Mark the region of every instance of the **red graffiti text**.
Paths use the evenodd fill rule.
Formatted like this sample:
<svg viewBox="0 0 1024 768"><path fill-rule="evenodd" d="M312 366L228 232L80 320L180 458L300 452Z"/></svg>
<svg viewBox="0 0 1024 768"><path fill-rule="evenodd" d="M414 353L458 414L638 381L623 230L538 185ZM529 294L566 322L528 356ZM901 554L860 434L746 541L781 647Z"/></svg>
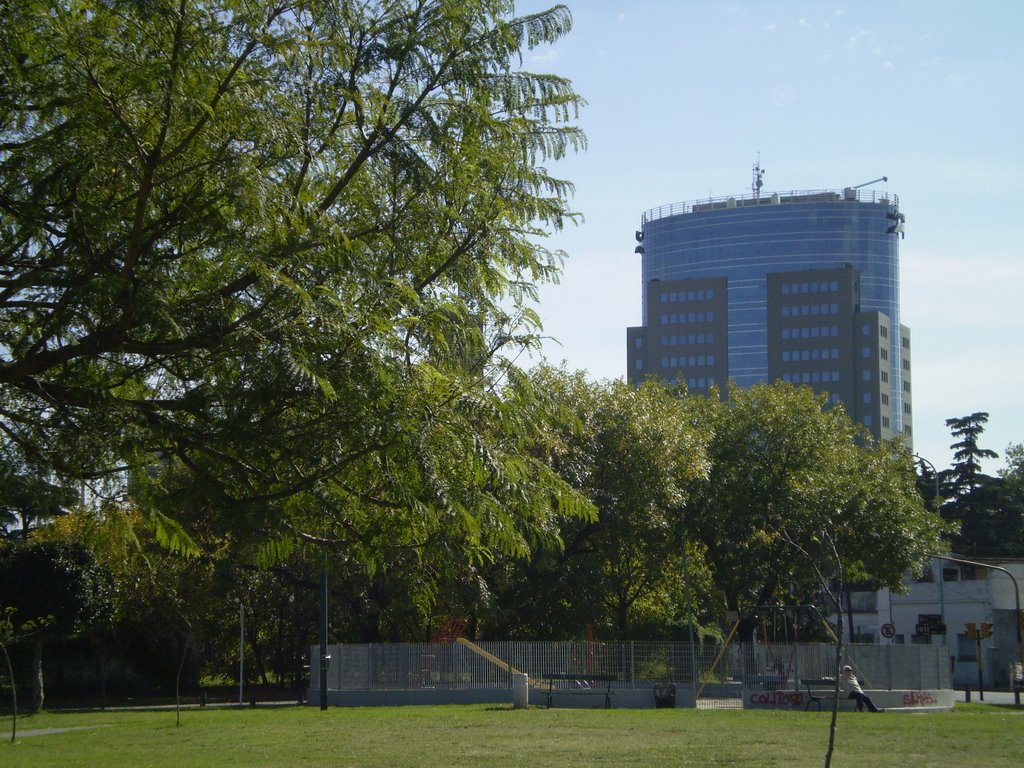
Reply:
<svg viewBox="0 0 1024 768"><path fill-rule="evenodd" d="M914 691L903 694L903 706L927 706L937 704L937 700L930 692L922 691Z"/></svg>
<svg viewBox="0 0 1024 768"><path fill-rule="evenodd" d="M802 707L805 702L805 694L801 692L774 691L754 693L750 694L749 699L750 704L756 706L793 707Z"/></svg>

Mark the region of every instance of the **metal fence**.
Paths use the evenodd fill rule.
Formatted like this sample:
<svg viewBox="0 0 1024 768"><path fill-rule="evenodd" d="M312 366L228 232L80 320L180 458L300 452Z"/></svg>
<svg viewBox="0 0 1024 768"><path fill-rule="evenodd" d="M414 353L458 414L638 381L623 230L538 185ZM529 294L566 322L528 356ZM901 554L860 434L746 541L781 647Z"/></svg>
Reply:
<svg viewBox="0 0 1024 768"><path fill-rule="evenodd" d="M329 646L328 690L386 690L494 688L511 688L513 672L526 673L534 682L551 672L577 674L582 682L590 675L616 675L618 688L646 687L656 682L670 682L694 690L699 698L739 702L744 688L762 690L799 690L801 679L836 677L835 646L828 644L796 644L776 645L743 643L690 645L684 642L555 642L509 641L472 643L461 641L430 644L377 644ZM847 644L843 663L851 664L866 687L881 689L945 689L951 687L949 664L945 647L926 645L877 645ZM316 658L320 648L311 648L311 658ZM310 687L319 688L315 675Z"/></svg>

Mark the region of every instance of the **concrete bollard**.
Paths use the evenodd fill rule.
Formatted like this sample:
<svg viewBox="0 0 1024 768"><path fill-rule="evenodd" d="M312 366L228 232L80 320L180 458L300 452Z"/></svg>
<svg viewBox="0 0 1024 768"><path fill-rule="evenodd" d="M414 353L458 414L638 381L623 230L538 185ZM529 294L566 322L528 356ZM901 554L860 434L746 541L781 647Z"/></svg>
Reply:
<svg viewBox="0 0 1024 768"><path fill-rule="evenodd" d="M528 676L524 673L514 673L512 676L512 700L514 709L523 709L528 708L529 702Z"/></svg>

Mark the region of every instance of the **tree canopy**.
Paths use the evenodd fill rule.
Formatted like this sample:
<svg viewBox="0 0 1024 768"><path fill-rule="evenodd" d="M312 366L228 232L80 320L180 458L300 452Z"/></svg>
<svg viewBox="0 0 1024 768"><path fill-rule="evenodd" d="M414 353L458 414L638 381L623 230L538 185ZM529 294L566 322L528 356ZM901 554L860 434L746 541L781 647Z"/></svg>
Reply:
<svg viewBox="0 0 1024 768"><path fill-rule="evenodd" d="M501 562L489 574L493 599L482 608L488 633L509 636L568 636L588 624L603 633L627 639L643 632L642 624L681 624L681 559L680 514L692 483L707 471L703 437L694 424L695 399L654 380L636 388L621 381L593 383L580 374L544 365L533 372L534 384L550 394L564 414L550 461L558 473L594 505L593 519L557 519L560 542L540 541L528 563Z"/></svg>
<svg viewBox="0 0 1024 768"><path fill-rule="evenodd" d="M994 477L982 472L982 460L998 458L997 452L979 446L989 414L985 412L976 412L967 416L945 420L955 441L950 447L954 452L953 467L938 473L947 497L941 508L943 517L959 525L959 531L950 539L954 551L976 557L1018 557L1024 555L1024 486L1021 481L1021 445L1010 445L1006 452L1007 466Z"/></svg>
<svg viewBox="0 0 1024 768"><path fill-rule="evenodd" d="M47 473L125 488L127 476L140 508L169 545L194 549L185 526L198 521L279 554L297 539L344 544L350 556L372 559L380 543L415 548L445 531L478 555L490 547L523 552L528 531L551 508L569 512L576 502L565 484L521 448L536 433L528 390L503 399L516 349L534 343L541 324L529 304L538 282L556 279L562 255L543 248L538 237L572 219L568 185L544 165L584 145L574 119L582 101L566 80L521 69L522 52L562 37L572 24L566 7L514 19L510 0L406 0L383 4L341 0L263 3L229 0L152 0L124 3L15 0L6 4L0 39L0 437Z"/></svg>
<svg viewBox="0 0 1024 768"><path fill-rule="evenodd" d="M918 568L927 557L939 551L942 523L925 509L916 489L912 457L898 440L875 445L839 408L829 408L824 397L806 389L777 383L744 389L730 385L727 401L707 400L703 426L712 436L707 450L712 469L687 506L687 526L705 544L715 580L732 610L748 611L765 605L802 603L818 590L817 579L801 553L819 552L824 541L834 542L848 578L898 588L905 573Z"/></svg>

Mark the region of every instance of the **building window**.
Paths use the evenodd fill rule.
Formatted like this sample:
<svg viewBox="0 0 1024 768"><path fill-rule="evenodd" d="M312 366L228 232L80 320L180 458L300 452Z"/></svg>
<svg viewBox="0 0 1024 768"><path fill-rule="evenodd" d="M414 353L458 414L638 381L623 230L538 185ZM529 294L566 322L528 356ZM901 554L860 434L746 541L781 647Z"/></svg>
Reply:
<svg viewBox="0 0 1024 768"><path fill-rule="evenodd" d="M862 400L864 404L872 404L872 395L869 391L862 394Z"/></svg>
<svg viewBox="0 0 1024 768"><path fill-rule="evenodd" d="M642 337L636 337L635 340L635 348L638 349L642 349L643 347L643 341Z"/></svg>
<svg viewBox="0 0 1024 768"><path fill-rule="evenodd" d="M869 428L873 426L873 418L870 414L864 416L863 421L864 425Z"/></svg>
<svg viewBox="0 0 1024 768"><path fill-rule="evenodd" d="M643 359L636 359L635 364L635 369L638 370L643 370Z"/></svg>
<svg viewBox="0 0 1024 768"><path fill-rule="evenodd" d="M888 350L884 348L880 348L880 358L883 360L888 360Z"/></svg>
<svg viewBox="0 0 1024 768"><path fill-rule="evenodd" d="M862 347L862 357L866 359L866 358L870 358L871 354L871 352L870 347Z"/></svg>
<svg viewBox="0 0 1024 768"><path fill-rule="evenodd" d="M889 417L883 416L882 419L882 427L885 428L889 428L890 426L890 421Z"/></svg>
<svg viewBox="0 0 1024 768"><path fill-rule="evenodd" d="M864 324L863 326L862 324L862 336L866 336L870 335L870 327L868 324Z"/></svg>
<svg viewBox="0 0 1024 768"><path fill-rule="evenodd" d="M886 326L881 326L879 327L880 335L883 338L887 338L888 334L888 330Z"/></svg>
<svg viewBox="0 0 1024 768"><path fill-rule="evenodd" d="M862 380L865 381L870 381L871 379L871 371L869 370L863 370L862 373Z"/></svg>

